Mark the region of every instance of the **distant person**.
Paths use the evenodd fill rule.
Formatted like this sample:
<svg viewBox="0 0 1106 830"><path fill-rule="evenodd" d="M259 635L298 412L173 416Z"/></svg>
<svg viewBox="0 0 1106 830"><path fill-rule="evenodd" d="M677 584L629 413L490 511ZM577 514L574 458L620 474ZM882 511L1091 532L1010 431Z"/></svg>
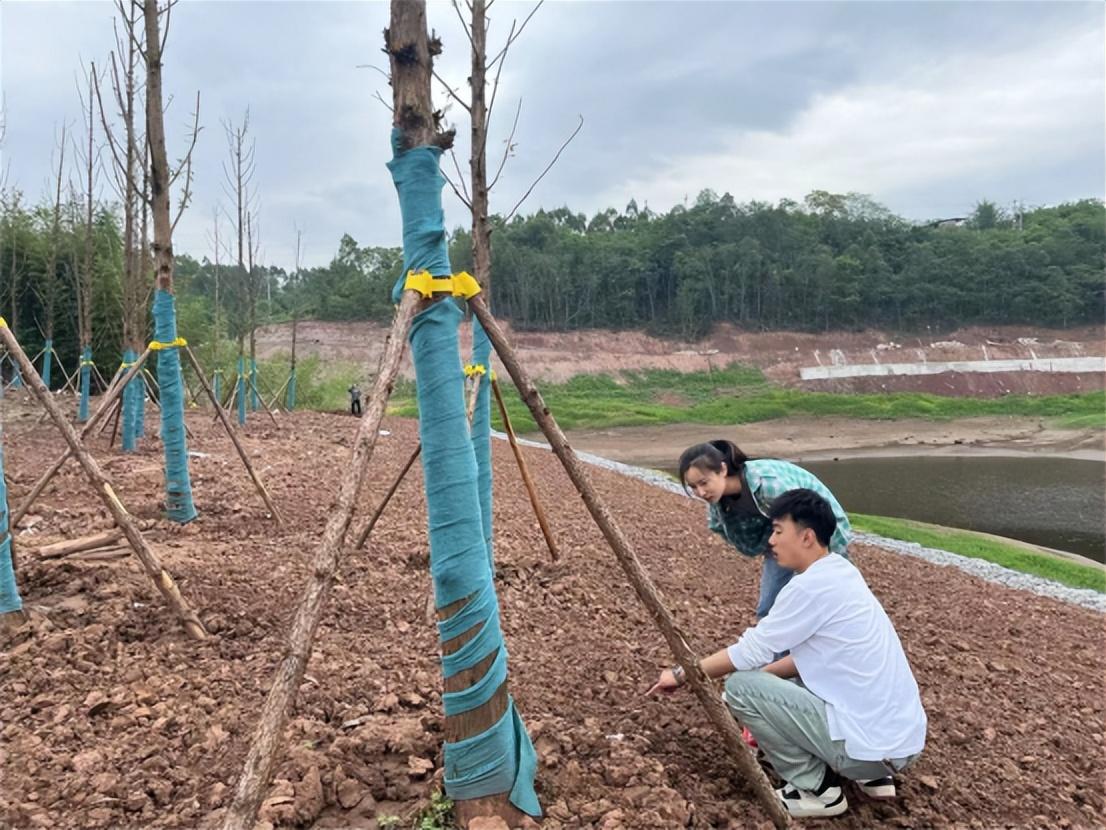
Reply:
<svg viewBox="0 0 1106 830"><path fill-rule="evenodd" d="M768 615L778 594L794 573L767 554L772 525L769 515L773 500L785 492L798 488L810 489L825 497L837 521L828 545L831 552L848 558L847 547L850 540L850 523L844 510L826 486L810 472L790 462L774 459L750 459L730 440L715 440L690 447L681 454L679 461L679 479L687 491L708 503L708 528L721 536L740 553L749 557L763 556L759 595L755 616L762 618Z"/></svg>
<svg viewBox="0 0 1106 830"><path fill-rule="evenodd" d="M362 413L362 400L361 402L362 393L358 385L354 383L348 390L351 398L350 405L351 414L359 417Z"/></svg>
<svg viewBox="0 0 1106 830"><path fill-rule="evenodd" d="M768 542L773 558L795 575L779 593L771 613L743 633L738 642L703 659L699 665L708 678L726 677L724 701L758 743L766 758L784 783L775 793L792 818L825 817L843 814L849 807L842 784L851 779L867 797L887 799L897 795L893 775L914 764L925 745L927 722L918 687L894 626L856 568L847 560L830 552L829 545L838 525L829 500L811 489L795 489L776 497L768 514L773 528ZM685 673L678 667L664 670L649 692L671 693L686 681Z"/></svg>

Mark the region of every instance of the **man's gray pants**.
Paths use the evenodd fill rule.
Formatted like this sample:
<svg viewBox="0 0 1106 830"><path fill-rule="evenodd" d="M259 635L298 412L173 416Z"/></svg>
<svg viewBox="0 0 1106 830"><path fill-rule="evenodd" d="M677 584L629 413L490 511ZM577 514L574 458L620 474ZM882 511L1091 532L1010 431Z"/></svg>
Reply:
<svg viewBox="0 0 1106 830"><path fill-rule="evenodd" d="M803 686L762 671L736 671L726 680L723 699L732 712L756 738L758 745L781 778L802 790L816 790L822 783L827 765L845 778L862 781L885 777L906 768L918 758L920 753L908 757L884 761L863 761L850 758L845 751L845 741L830 738L824 702Z"/></svg>

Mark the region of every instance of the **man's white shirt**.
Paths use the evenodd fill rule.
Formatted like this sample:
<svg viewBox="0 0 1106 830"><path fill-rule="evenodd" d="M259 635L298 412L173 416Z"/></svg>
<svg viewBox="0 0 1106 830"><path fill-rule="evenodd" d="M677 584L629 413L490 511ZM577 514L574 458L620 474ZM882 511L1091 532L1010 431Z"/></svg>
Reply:
<svg viewBox="0 0 1106 830"><path fill-rule="evenodd" d="M738 642L726 650L736 670L755 670L773 661L775 654L790 651L804 686L825 702L830 736L835 740L845 740L846 754L855 760L903 759L924 749L927 721L916 683L894 626L856 568L841 556L826 555L792 578L778 595L768 616L744 633Z"/></svg>

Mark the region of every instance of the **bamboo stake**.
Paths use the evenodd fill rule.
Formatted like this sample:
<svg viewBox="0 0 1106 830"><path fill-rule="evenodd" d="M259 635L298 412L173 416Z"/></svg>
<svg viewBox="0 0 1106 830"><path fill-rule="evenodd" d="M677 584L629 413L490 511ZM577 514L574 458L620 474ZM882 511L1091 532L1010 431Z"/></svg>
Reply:
<svg viewBox="0 0 1106 830"><path fill-rule="evenodd" d="M119 540L123 536L122 531L117 528L99 533L44 546L37 549L36 554L40 560L62 558L75 553L101 548L109 545Z"/></svg>
<svg viewBox="0 0 1106 830"><path fill-rule="evenodd" d="M182 624L186 631L193 639L202 640L207 637L207 632L199 618L183 598L176 583L163 567L114 491L109 480L97 463L83 446L76 432L66 419L43 384L41 379L23 352L10 329L5 324L0 326L0 337L19 363L33 393L50 413L52 419L81 465L97 493L123 532L148 576Z"/></svg>
<svg viewBox="0 0 1106 830"><path fill-rule="evenodd" d="M224 412L218 405L213 391L208 385L202 369L190 347L185 346L184 351L209 398L215 405L217 415L225 429L256 488L276 521L281 525L285 524L283 518L256 472L245 451L242 447Z"/></svg>
<svg viewBox="0 0 1106 830"><path fill-rule="evenodd" d="M116 373L104 399L97 410L83 426L79 435L80 440L84 440L109 411L117 411L113 409L123 389L137 373L150 354L147 349L120 381L120 370ZM54 461L51 466L39 479L14 513L10 515L9 526L14 528L30 508L46 486L73 454L72 449L68 449Z"/></svg>
<svg viewBox="0 0 1106 830"><path fill-rule="evenodd" d="M264 404L264 398L251 378L247 375L247 381L262 404ZM262 406L262 408L270 418L275 426L279 428L279 424L272 412L268 407Z"/></svg>
<svg viewBox="0 0 1106 830"><path fill-rule="evenodd" d="M302 681L324 605L332 587L340 553L351 522L353 510L374 450L385 408L399 370L407 333L420 299L416 292L406 290L398 307L382 357L369 405L360 423L354 443L349 471L341 483L336 502L330 511L325 531L316 552L310 577L299 603L289 636L288 645L274 678L264 705L234 798L225 816L222 830L250 830L270 779L287 720Z"/></svg>
<svg viewBox="0 0 1106 830"><path fill-rule="evenodd" d="M491 387L497 402L511 448L518 466L534 512L554 562L559 561L559 554L550 529L542 506L539 500L531 477L515 435L496 379L492 378Z"/></svg>
<svg viewBox="0 0 1106 830"><path fill-rule="evenodd" d="M627 575L639 598L648 610L680 665L685 670L689 687L701 703L709 720L721 734L725 745L734 759L744 779L754 791L777 828L788 827L789 818L767 778L742 740L736 721L700 668L698 657L692 652L653 583L609 509L592 485L588 475L497 322L488 309L482 297L478 295L469 301L469 305L479 320L537 423L542 430Z"/></svg>

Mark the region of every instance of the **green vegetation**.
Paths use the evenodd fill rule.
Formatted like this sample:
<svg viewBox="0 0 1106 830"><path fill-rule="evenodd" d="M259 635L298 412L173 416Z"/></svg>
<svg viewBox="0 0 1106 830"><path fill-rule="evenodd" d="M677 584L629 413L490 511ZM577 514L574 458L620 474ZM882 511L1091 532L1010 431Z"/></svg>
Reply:
<svg viewBox="0 0 1106 830"><path fill-rule="evenodd" d="M1054 421L1053 425L1062 429L1091 429L1106 430L1106 409L1099 408L1099 411L1085 414L1071 415L1059 418Z"/></svg>
<svg viewBox="0 0 1106 830"><path fill-rule="evenodd" d="M589 218L566 207L504 222L494 216L493 310L519 329L564 330L587 328L644 329L658 334L697 338L722 320L749 330L853 330L873 326L896 332L945 330L965 325L1013 324L1060 326L1100 323L1104 315L1103 259L1106 254L1106 205L1093 199L1010 215L984 201L961 228L910 223L860 194L811 193L803 202L740 203L705 190L691 206L678 205L663 215L631 203L621 212L608 208ZM218 270L201 251L177 251L176 280L180 332L206 362L214 340L237 341L249 334L248 296L259 296L258 324L299 317L326 320L387 320L391 314L390 290L403 265L398 247L363 247L345 234L329 264L293 272L273 264L255 266L252 272L224 262ZM28 205L16 189L0 192L0 307L29 353L41 348L46 296L56 295L55 346L67 368L77 365L77 344L73 264L84 259L80 205L65 205L56 258L51 256L51 205ZM101 205L94 229L93 311L96 361L107 366L120 355L120 284L123 256L118 206ZM454 268L472 268L469 232L459 228L450 240ZM767 399L758 404L768 418L795 405L790 400ZM650 422L657 414L646 405L631 422ZM219 275L219 314L213 305ZM583 420L601 420L601 413L583 414ZM54 260L54 281L45 273Z"/></svg>
<svg viewBox="0 0 1106 830"><path fill-rule="evenodd" d="M915 542L924 546L948 551L969 557L982 559L1017 571L1042 577L1071 587L1091 589L1100 592L1106 592L1106 571L1036 551L1029 547L964 530L953 529L902 519L850 513L850 519L856 529L898 540Z"/></svg>
<svg viewBox="0 0 1106 830"><path fill-rule="evenodd" d="M935 419L1013 415L1085 419L1093 426L1106 408L1106 392L1049 396L1009 395L994 399L956 398L918 393L862 394L817 393L772 386L757 369L734 364L720 371L681 374L673 371L626 372L614 377L607 375L580 375L562 384L541 384L541 394L563 428L600 428L678 423L739 424L792 416L834 416L870 419L924 418ZM537 429L529 411L510 385L501 383L511 422L518 433ZM418 415L411 384L397 385L391 412L412 418ZM501 429L497 412L492 423Z"/></svg>

